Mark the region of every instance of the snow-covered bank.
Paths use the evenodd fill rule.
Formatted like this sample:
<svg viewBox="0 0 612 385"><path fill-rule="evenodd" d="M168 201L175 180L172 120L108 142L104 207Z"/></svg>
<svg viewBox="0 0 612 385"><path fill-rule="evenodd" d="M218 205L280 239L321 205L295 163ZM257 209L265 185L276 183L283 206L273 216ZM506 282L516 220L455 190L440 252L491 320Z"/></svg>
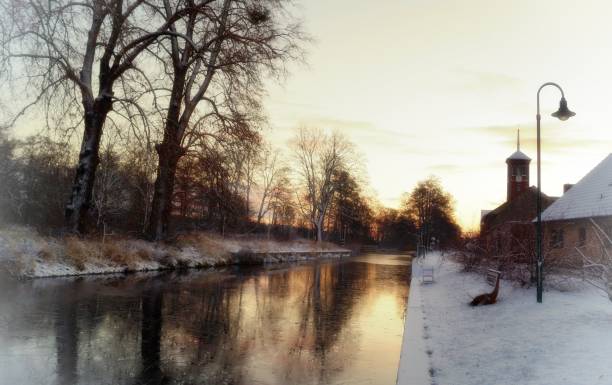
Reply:
<svg viewBox="0 0 612 385"><path fill-rule="evenodd" d="M403 339L397 378L397 385L427 385L430 383L429 364L425 342L424 333L423 304L420 289L420 266L413 262L409 297L405 319Z"/></svg>
<svg viewBox="0 0 612 385"><path fill-rule="evenodd" d="M92 274L100 274L184 268L202 268L234 264L258 264L297 261L318 258L336 258L350 255L350 251L328 243L319 244L310 241L278 242L273 241L236 238L223 238L213 234L203 233L191 234L180 237L173 246L148 242L136 239L111 239L104 242L95 239L59 238L43 237L30 230L21 228L0 229L0 266L6 269L13 275L23 277L45 277Z"/></svg>
<svg viewBox="0 0 612 385"><path fill-rule="evenodd" d="M467 305L472 296L491 290L483 276L461 272L461 267L450 260L438 265L438 256L432 255L425 263L436 266L435 283L423 286L416 279L411 290L417 285L422 299L425 348L430 357L432 384L441 385L455 385L532 384L536 385L583 384L612 384L612 368L609 364L612 353L612 304L604 294L585 285L575 285L572 291L561 292L556 290L544 291L544 304L536 304L535 290L516 287L506 281L502 281L499 302L495 305L473 308ZM410 358L410 349L422 349L417 346L404 346L409 352L402 352L402 358Z"/></svg>

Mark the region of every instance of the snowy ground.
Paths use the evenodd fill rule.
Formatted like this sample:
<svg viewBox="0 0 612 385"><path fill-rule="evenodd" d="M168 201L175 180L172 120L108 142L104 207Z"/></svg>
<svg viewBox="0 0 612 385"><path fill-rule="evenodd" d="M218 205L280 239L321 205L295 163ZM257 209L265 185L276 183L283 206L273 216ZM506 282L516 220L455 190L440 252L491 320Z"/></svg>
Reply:
<svg viewBox="0 0 612 385"><path fill-rule="evenodd" d="M44 237L27 228L0 228L0 268L7 270L13 275L21 277L46 277L93 274L117 273L180 268L202 268L233 264L256 264L274 262L286 262L310 259L317 256L336 257L348 255L350 251L328 243L319 244L306 240L283 242L244 238L225 238L209 233L190 234L180 237L174 245L170 246L133 239L110 238L104 241L98 239L58 238Z"/></svg>
<svg viewBox="0 0 612 385"><path fill-rule="evenodd" d="M575 284L571 291L545 290L543 304L536 304L535 288L525 289L517 287L506 281L502 281L499 302L491 306L472 308L467 305L473 296L492 290L481 275L460 272L460 266L448 260L441 261L439 255L430 255L424 263L435 266L435 284L421 285L419 276L413 276L411 291L417 284L420 300L409 306L422 306L416 313L423 317L423 329L421 334L429 360L429 368L413 367L416 371L430 371L432 385L511 385L522 384L545 385L612 384L612 304L605 294L584 284ZM415 345L405 344L402 354L402 361L408 360ZM398 384L408 384L402 371L402 362L398 376ZM405 328L409 330L410 314Z"/></svg>

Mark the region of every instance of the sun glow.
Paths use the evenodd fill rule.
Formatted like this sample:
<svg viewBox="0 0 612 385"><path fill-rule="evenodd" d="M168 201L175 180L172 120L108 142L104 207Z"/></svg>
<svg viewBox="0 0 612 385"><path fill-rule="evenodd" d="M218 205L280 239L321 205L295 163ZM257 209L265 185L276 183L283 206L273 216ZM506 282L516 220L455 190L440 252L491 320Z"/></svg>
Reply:
<svg viewBox="0 0 612 385"><path fill-rule="evenodd" d="M364 156L371 184L383 204L398 207L402 193L411 189L417 181L433 174L440 176L443 185L455 196L458 219L465 229L477 228L481 209L492 209L505 200L505 158L513 152L516 128L522 127L524 151L535 160L535 96L538 86L547 81L556 81L564 88L570 108L578 114L565 123L549 117L558 107L559 97L557 90L544 90L542 94L543 190L550 195L561 195L563 183L575 182L608 153L612 134L602 112L607 110L607 91L612 85L609 69L612 64L612 54L605 47L612 28L606 19L612 8L609 2L599 0L580 5L569 0L532 2L527 0L508 2L473 0L467 2L413 1L379 3L361 1L357 3L310 1L302 5L308 30L316 40L310 49L308 67L297 67L284 85L272 87L267 103L273 127L269 137L282 146L296 125L313 125L340 129L356 142ZM367 23L378 18L386 22Z"/></svg>

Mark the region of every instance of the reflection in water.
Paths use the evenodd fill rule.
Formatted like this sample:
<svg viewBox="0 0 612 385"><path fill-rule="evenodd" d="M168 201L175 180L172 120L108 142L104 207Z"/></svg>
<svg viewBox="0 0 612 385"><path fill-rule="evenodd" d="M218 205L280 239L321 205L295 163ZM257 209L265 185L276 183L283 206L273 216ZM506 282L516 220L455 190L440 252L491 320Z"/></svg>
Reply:
<svg viewBox="0 0 612 385"><path fill-rule="evenodd" d="M122 384L131 385L154 384L336 384L353 382L379 384L394 384L399 356L410 269L409 262L393 256L367 256L355 259L263 268L230 268L221 272L199 272L69 280L54 279L11 283L7 290L19 295L24 301L1 302L0 309L9 313L0 332L0 383L26 384L47 383L54 377L56 384ZM40 375L32 377L27 368L33 361Z"/></svg>
<svg viewBox="0 0 612 385"><path fill-rule="evenodd" d="M162 334L162 317L163 293L159 287L155 286L144 291L142 295L141 338L141 373L139 383L143 383L156 385L165 383L160 364L160 346Z"/></svg>
<svg viewBox="0 0 612 385"><path fill-rule="evenodd" d="M69 297L63 298L57 305L55 319L55 340L57 355L57 384L61 385L77 384L78 341L79 328L77 322L77 309L76 302L71 294Z"/></svg>

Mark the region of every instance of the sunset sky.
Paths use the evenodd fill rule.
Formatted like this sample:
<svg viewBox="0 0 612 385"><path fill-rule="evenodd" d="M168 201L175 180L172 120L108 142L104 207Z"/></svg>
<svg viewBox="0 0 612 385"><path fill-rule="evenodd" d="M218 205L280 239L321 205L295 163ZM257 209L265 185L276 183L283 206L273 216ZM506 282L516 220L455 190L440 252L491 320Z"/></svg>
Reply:
<svg viewBox="0 0 612 385"><path fill-rule="evenodd" d="M454 195L459 222L466 229L477 227L481 209L492 209L505 200L505 158L515 150L516 128L521 127L523 150L533 159L531 184L535 185L535 128L536 90L545 81L555 81L564 88L569 105L578 115L566 122L559 122L549 116L557 109L560 96L556 89L549 88L542 92L543 166L543 191L550 195L561 195L563 183L576 182L610 152L612 133L607 115L610 110L612 83L612 3L608 1L532 0L495 1L489 0L388 0L375 2L362 0L306 0L298 2L306 29L315 39L309 50L307 66L296 66L283 85L272 86L266 104L272 125L268 135L277 146L284 146L299 125L341 130L356 144L363 155L371 187L385 206L397 207L402 193L413 188L416 182L432 174L440 177L444 187Z"/></svg>

